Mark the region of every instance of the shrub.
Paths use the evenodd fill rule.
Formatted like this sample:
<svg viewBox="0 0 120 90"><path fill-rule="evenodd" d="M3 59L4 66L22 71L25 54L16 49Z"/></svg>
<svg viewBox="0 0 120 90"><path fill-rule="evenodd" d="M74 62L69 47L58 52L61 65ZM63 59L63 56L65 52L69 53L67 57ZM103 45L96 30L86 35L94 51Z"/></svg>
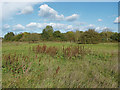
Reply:
<svg viewBox="0 0 120 90"><path fill-rule="evenodd" d="M84 46L70 46L68 47L64 49L64 48L63 46L63 51L64 57L68 57L66 58L71 59L73 57L82 57L87 54L87 49L84 48Z"/></svg>
<svg viewBox="0 0 120 90"><path fill-rule="evenodd" d="M42 46L38 45L35 47L33 47L33 51L38 54L43 53L47 54L51 56L55 56L57 54L58 50L56 47L51 47L53 46L48 47L45 45Z"/></svg>

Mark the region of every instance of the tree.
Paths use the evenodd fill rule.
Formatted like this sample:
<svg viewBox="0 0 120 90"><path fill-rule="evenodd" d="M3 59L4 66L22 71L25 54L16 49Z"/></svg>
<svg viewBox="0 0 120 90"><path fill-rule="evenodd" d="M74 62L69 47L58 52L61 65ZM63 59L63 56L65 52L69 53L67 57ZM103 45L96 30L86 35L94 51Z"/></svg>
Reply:
<svg viewBox="0 0 120 90"><path fill-rule="evenodd" d="M19 34L14 36L14 41L20 41L20 40L23 36L23 34Z"/></svg>
<svg viewBox="0 0 120 90"><path fill-rule="evenodd" d="M75 35L74 33L75 42L78 42L80 37L80 31L76 30Z"/></svg>
<svg viewBox="0 0 120 90"><path fill-rule="evenodd" d="M115 34L114 32L113 36L112 34L110 38L114 41L119 41L120 35L120 34L116 32Z"/></svg>
<svg viewBox="0 0 120 90"><path fill-rule="evenodd" d="M106 42L111 41L111 38L110 38L113 33L114 32L108 31L104 31L100 33L101 40L102 42Z"/></svg>
<svg viewBox="0 0 120 90"><path fill-rule="evenodd" d="M40 35L36 33L33 33L29 35L28 41L32 41L34 44L35 41L39 41L40 39Z"/></svg>
<svg viewBox="0 0 120 90"><path fill-rule="evenodd" d="M43 29L42 36L43 40L52 40L53 38L53 30L52 26L47 26L45 27L47 28Z"/></svg>
<svg viewBox="0 0 120 90"><path fill-rule="evenodd" d="M54 31L53 36L54 36L54 40L56 40L61 41L62 37L61 39L62 35L60 31Z"/></svg>
<svg viewBox="0 0 120 90"><path fill-rule="evenodd" d="M20 40L21 41L29 41L29 37L30 33L26 32L22 33L23 36L22 37Z"/></svg>
<svg viewBox="0 0 120 90"><path fill-rule="evenodd" d="M99 38L100 38L98 33L93 29L89 29L89 30L84 32L81 36L81 41L80 42L84 44L95 44L99 43Z"/></svg>
<svg viewBox="0 0 120 90"><path fill-rule="evenodd" d="M42 35L35 33L23 33L23 37L19 40L22 41L30 41L28 42L32 41L34 44L35 41L39 41L40 40L40 36Z"/></svg>
<svg viewBox="0 0 120 90"><path fill-rule="evenodd" d="M61 33L61 40L63 41L67 41L66 33Z"/></svg>
<svg viewBox="0 0 120 90"><path fill-rule="evenodd" d="M14 40L14 36L15 36L13 32L9 32L4 36L4 40L7 41L13 41Z"/></svg>
<svg viewBox="0 0 120 90"><path fill-rule="evenodd" d="M72 41L74 41L74 32L72 31L68 31L66 34L67 40L71 42Z"/></svg>

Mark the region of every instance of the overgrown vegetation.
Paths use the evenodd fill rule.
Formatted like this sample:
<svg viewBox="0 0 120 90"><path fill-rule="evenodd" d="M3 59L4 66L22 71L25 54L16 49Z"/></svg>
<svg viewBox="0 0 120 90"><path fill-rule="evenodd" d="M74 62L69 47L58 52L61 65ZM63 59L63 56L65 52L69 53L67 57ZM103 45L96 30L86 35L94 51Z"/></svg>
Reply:
<svg viewBox="0 0 120 90"><path fill-rule="evenodd" d="M114 88L118 87L118 46L116 43L112 43L92 44L79 44L79 47L77 43L61 42L52 42L28 43L30 44L23 42L10 42L12 43L7 42L3 42L2 51L2 58L3 56L2 64L2 69L3 67L2 74L2 87L5 88Z"/></svg>
<svg viewBox="0 0 120 90"><path fill-rule="evenodd" d="M68 59L79 57L83 57L85 55L89 53L90 55L90 50L84 48L84 46L71 46L64 48L64 47L63 45L62 49L59 49L54 46L47 47L46 45L41 46L39 45L35 46L31 49L37 54L42 54L40 53L46 54L52 56L56 56L57 55L59 57L66 57ZM60 52L61 50L61 54Z"/></svg>
<svg viewBox="0 0 120 90"><path fill-rule="evenodd" d="M62 33L59 31L54 31L52 27L53 26L46 26L45 30L44 28L42 32L43 33L37 34L39 33L30 33L26 32L19 34L16 35L12 32L7 33L4 37L3 41L27 41L31 42L42 41L66 41L75 42L83 44L94 44L104 42L119 42L120 40L120 33L115 32L115 33L108 30L104 31L100 33L97 32L93 29L89 29L88 31L84 31L86 32L76 30L75 32L71 31L65 32L67 33Z"/></svg>

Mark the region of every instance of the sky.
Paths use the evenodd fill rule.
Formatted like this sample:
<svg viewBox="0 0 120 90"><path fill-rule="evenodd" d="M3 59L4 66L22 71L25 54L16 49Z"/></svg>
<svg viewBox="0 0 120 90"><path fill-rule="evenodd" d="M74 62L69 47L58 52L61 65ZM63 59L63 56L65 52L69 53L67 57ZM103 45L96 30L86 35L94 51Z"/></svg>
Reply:
<svg viewBox="0 0 120 90"><path fill-rule="evenodd" d="M116 32L118 32L118 25L120 22L120 18L118 15L118 4L117 0L114 2L110 1L112 2L94 2L95 0L92 0L93 2L87 2L89 0L85 0L86 2L77 2L77 0L76 0L73 2L64 2L57 2L54 0L51 2L47 0L45 1L47 2L40 1L42 2L8 2L6 1L6 2L2 2L0 6L2 9L0 13L2 13L0 17L0 20L2 20L2 22L0 22L2 31L2 34L0 34L2 37L7 33L9 32L13 32L16 34L23 32L38 33L42 33L42 30L48 25L54 26L53 27L54 31L58 30L62 32L63 33L69 31L74 31L78 30L81 31L85 31L89 29L94 29L98 32L101 32L108 29L111 31ZM65 1L67 0L63 0ZM74 0L70 0L72 1Z"/></svg>

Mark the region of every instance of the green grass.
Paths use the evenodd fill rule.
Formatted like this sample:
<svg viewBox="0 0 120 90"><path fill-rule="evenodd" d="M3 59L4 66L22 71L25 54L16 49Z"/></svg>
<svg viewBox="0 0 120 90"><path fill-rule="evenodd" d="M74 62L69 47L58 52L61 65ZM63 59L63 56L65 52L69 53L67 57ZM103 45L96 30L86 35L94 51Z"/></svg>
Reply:
<svg viewBox="0 0 120 90"><path fill-rule="evenodd" d="M2 47L2 55L4 56L2 60L3 64L2 79L2 87L5 88L48 88L97 88L117 88L118 86L118 44L116 43L108 43L94 44L90 44L82 45L84 44L79 44L81 46L85 46L86 49L91 49L91 52L86 55L82 58L77 57L73 59L68 59L63 57L61 53L59 53L59 57L55 56L56 57L51 57L50 55L44 54L37 54L37 58L36 59L36 55L32 50L31 52L30 47L36 46L39 45L47 45L48 47L53 46L58 47L56 48L60 49L64 46L65 47L67 47L71 45L73 46L77 46L78 44L74 43L64 42L48 42L32 43L14 42L6 43L8 42L3 42ZM21 66L23 61L22 56L28 56L29 58L24 63L26 64L26 68L31 68L25 73L15 73L11 72L13 71L8 71L8 67L4 65L7 61L8 62L5 57L7 57L10 53L10 55L14 55L16 52L16 56L19 56L18 62ZM56 71L59 66L60 68L56 74ZM39 59L41 59L40 63ZM14 61L13 66L15 63Z"/></svg>

